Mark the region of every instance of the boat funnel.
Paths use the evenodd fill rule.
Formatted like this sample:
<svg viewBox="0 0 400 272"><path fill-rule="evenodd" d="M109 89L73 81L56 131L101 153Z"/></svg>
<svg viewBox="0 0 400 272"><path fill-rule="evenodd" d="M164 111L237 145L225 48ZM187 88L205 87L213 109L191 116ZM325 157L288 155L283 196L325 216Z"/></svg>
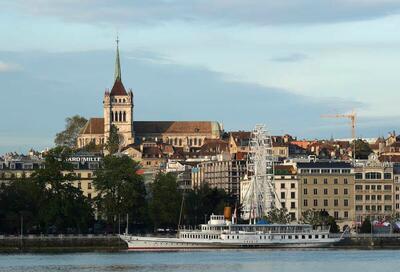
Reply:
<svg viewBox="0 0 400 272"><path fill-rule="evenodd" d="M224 207L224 216L225 220L226 220L230 221L232 216L232 211L231 207Z"/></svg>

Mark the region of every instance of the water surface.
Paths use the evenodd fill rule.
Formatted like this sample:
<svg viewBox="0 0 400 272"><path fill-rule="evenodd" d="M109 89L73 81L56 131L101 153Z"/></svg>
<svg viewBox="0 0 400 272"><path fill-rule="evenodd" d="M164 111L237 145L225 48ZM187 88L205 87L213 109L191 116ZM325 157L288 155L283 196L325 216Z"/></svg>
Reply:
<svg viewBox="0 0 400 272"><path fill-rule="evenodd" d="M63 254L8 254L0 255L0 272L33 272L56 271L60 272L79 271L85 272L94 271L104 272L109 271L206 271L212 272L217 271L251 271L276 272L285 271L308 272L316 271L321 272L331 272L361 271L365 272L388 271L397 271L400 266L400 251L392 250L365 251L355 250L273 250L225 250L190 252L148 253L123 252L113 253L85 253Z"/></svg>

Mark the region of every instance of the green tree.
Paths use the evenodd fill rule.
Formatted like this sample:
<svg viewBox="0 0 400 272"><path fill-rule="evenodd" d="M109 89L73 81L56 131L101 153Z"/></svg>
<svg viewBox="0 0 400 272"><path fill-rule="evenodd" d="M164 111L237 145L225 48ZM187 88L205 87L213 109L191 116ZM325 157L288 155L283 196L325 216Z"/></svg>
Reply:
<svg viewBox="0 0 400 272"><path fill-rule="evenodd" d="M151 191L151 196L149 204L149 210L151 218L155 228L170 228L174 229L177 227L180 213L180 208L182 200L182 195L179 190L177 181L176 176L170 173L165 174L160 172L155 178L154 182L150 185Z"/></svg>
<svg viewBox="0 0 400 272"><path fill-rule="evenodd" d="M271 223L284 224L286 224L290 222L291 220L291 218L286 208L280 208L282 209L274 208L273 209L269 211L266 217L267 221Z"/></svg>
<svg viewBox="0 0 400 272"><path fill-rule="evenodd" d="M373 152L369 144L363 140L361 139L357 139L355 142L355 155L356 159L368 159L368 156Z"/></svg>
<svg viewBox="0 0 400 272"><path fill-rule="evenodd" d="M215 188L211 189L206 183L198 188L195 188L195 190L191 190L186 193L184 205L184 224L189 225L195 226L200 223L204 223L211 214L223 214L224 207L228 206L233 207L235 206L235 198L228 194L224 190Z"/></svg>
<svg viewBox="0 0 400 272"><path fill-rule="evenodd" d="M368 217L364 219L360 228L360 233L371 233L372 231L372 225L369 217Z"/></svg>
<svg viewBox="0 0 400 272"><path fill-rule="evenodd" d="M40 207L39 205L40 201L43 197L43 193L37 185L30 180L23 178L25 179L13 180L8 184L3 184L0 188L0 232L16 234L20 232L21 217L24 222L24 233L37 233L39 230L39 222L38 218Z"/></svg>
<svg viewBox="0 0 400 272"><path fill-rule="evenodd" d="M98 195L95 200L99 213L109 223L113 225L113 231L116 232L116 226L117 218L120 217L124 220L126 214L129 214L136 225L143 225L146 220L146 192L143 177L137 173L140 168L140 164L127 156L120 157L109 155L104 157L103 163L102 167L95 172L95 177L93 181L93 185L98 192Z"/></svg>
<svg viewBox="0 0 400 272"><path fill-rule="evenodd" d="M73 116L65 119L66 123L65 128L66 129L62 131L58 133L57 133L54 141L57 146L66 146L71 148L75 148L77 143L77 137L78 137L81 130L85 125L87 123L87 119L81 116L77 115Z"/></svg>
<svg viewBox="0 0 400 272"><path fill-rule="evenodd" d="M109 138L105 146L110 155L117 153L119 149L120 139L119 141L118 129L115 125L111 125Z"/></svg>
<svg viewBox="0 0 400 272"><path fill-rule="evenodd" d="M316 226L321 226L323 223L323 218L320 211L313 209L308 209L302 213L302 222L305 224L309 224L315 227Z"/></svg>
<svg viewBox="0 0 400 272"><path fill-rule="evenodd" d="M46 154L45 158L44 167L36 170L32 176L32 180L39 188L43 192L43 196L39 201L40 208L38 217L42 228L46 233L50 229L60 232L67 232L71 231L78 232L86 232L93 220L93 211L91 205L88 200L79 189L73 186L73 181L78 178L72 173L73 169L72 165L66 162L66 158L71 153L68 149L59 147L51 150ZM66 170L66 174L62 173Z"/></svg>

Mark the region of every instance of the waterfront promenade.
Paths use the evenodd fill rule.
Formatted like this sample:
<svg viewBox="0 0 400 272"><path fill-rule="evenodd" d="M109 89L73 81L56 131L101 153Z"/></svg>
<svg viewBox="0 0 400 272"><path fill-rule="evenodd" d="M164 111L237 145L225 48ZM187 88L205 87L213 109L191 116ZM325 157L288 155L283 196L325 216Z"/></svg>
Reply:
<svg viewBox="0 0 400 272"><path fill-rule="evenodd" d="M59 235L26 235L22 236L4 235L0 235L0 252L70 252L93 251L117 251L126 250L127 246L117 235L67 235L61 234ZM347 233L343 235L343 240L337 244L325 248L362 249L400 249L400 233L386 234L353 234ZM334 237L342 237L342 234L330 234Z"/></svg>

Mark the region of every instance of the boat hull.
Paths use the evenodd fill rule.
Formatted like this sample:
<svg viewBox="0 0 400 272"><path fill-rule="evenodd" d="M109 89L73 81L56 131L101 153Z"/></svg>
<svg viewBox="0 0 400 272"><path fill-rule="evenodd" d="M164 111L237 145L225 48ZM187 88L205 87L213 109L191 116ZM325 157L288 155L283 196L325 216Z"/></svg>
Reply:
<svg viewBox="0 0 400 272"><path fill-rule="evenodd" d="M247 249L252 248L256 249L269 248L322 248L329 247L341 240L337 238L332 238L321 240L300 242L285 240L281 240L265 242L255 241L249 241L237 243L229 243L225 241L186 241L182 239L176 238L140 237L142 236L128 236L122 235L121 239L127 243L129 251L167 251L190 250L199 250L222 249Z"/></svg>

